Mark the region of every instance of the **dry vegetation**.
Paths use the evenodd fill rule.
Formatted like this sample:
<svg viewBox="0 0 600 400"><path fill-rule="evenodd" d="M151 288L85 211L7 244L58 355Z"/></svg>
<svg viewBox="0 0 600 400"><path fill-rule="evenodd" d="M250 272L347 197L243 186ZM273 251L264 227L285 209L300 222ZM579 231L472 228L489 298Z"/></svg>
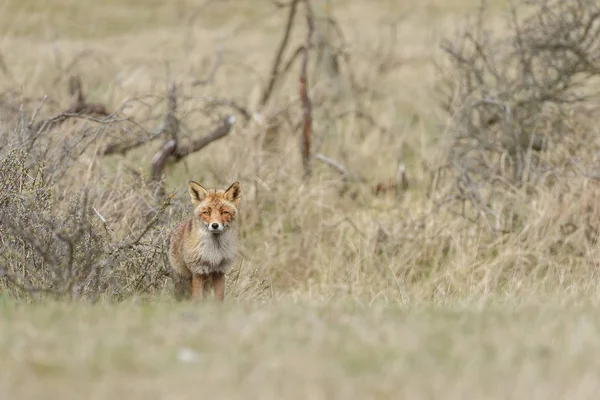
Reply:
<svg viewBox="0 0 600 400"><path fill-rule="evenodd" d="M168 230L191 210L185 185L192 179L213 188L239 179L243 189L239 258L227 281L230 302L221 316L211 306L198 318L225 325L224 336L188 337L206 342L195 350L207 351L215 340L234 340L245 325L250 331L234 350L262 336L253 331L268 318L277 327L262 347L252 348L234 367L238 374L263 352L278 352L290 331L309 331L292 339L316 352L286 355L320 365L319 350L339 340L340 352L362 342L365 337L340 339L328 332L320 342L308 333L341 327L327 316L338 313L352 322L339 322L360 337L362 326L380 326L383 345L375 359L350 351L333 369L305 393L305 397L332 398L330 382L366 373L372 380L360 389L345 391L359 397L379 387L378 398L388 398L402 386L406 396L451 393L455 398L476 397L497 385L492 372L509 373L511 361L496 355L505 345L511 355L531 350L521 338L506 345L494 331L494 323L509 332L514 326L524 335L589 335L589 327L569 314L563 321L575 328L563 331L548 319L526 320L533 312L504 305L473 332L467 326L478 323L481 314L443 309L410 312L402 308L389 310L381 304L407 305L505 299L591 298L583 317L597 298L600 173L597 115L600 84L600 7L592 0L520 2L513 8L501 1L436 0L414 1L254 1L105 2L84 6L72 1L54 0L42 8L34 1L9 0L0 14L0 293L7 298L1 325L9 324L13 306L23 309L34 331L48 327L36 319L46 313L17 302L68 298L91 302L108 301L120 321L140 311L124 299L159 299L148 306L149 319L120 326L117 337L130 353L121 359L109 349L106 361L85 364L115 343L81 343L82 359L62 363L59 353L47 353L62 377L80 368L108 379L120 372L142 371L131 387L121 381L98 397L126 393L159 375L174 384L188 380L163 368L180 339L156 331L170 306L182 313L192 305L171 305L165 241ZM407 386L392 382L394 374L406 374L407 363L386 357L392 331L411 340L406 324L419 332L440 331L429 340L447 343L434 352L422 341L415 350L401 347L389 353L414 358L418 364L411 376L432 372L436 382L428 388L423 375ZM517 370L543 383L563 375L575 350L556 341L547 346L558 354L546 371L535 371L536 357L520 359ZM31 356L11 350L24 328L19 324L0 341L0 357L14 357L16 371L53 375L55 366L21 364ZM75 329L71 340L79 342L92 323L71 327L87 313L77 304L69 317L64 305L49 305L48 312L65 318L65 330ZM454 329L468 338L492 335L490 349L481 348L469 359L466 344L440 332ZM234 380L233 391L261 385L280 360L275 359L251 378ZM148 347L168 346L164 353L136 355L145 349L124 343L141 330L149 330ZM567 398L593 392L583 379L581 392L569 391L569 380L544 392ZM479 367L487 367L490 387L466 388L479 380ZM282 378L282 386L265 397L294 392L294 385ZM250 303L246 322L234 322L243 303ZM228 375L218 368L208 381L225 383ZM179 329L212 330L208 326L178 322ZM110 318L96 305L89 311L107 324ZM352 309L357 304L378 304L371 312ZM464 364L452 384L453 363ZM545 310L568 313L568 304ZM314 382L316 370L298 376ZM524 397L528 388L516 386L516 393ZM374 372L389 368L377 381ZM334 301L331 311L319 304Z"/></svg>

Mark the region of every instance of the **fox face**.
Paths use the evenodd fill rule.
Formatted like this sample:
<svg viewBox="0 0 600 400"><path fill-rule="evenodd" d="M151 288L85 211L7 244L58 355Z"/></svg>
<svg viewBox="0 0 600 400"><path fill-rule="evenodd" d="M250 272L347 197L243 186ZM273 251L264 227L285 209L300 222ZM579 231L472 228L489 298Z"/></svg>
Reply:
<svg viewBox="0 0 600 400"><path fill-rule="evenodd" d="M241 199L241 190L239 182L234 182L227 190L207 190L199 184L191 180L188 185L189 187L189 192L194 209L195 216L202 222L202 226L208 231L214 234L219 234L224 232L232 225L235 220L238 205Z"/></svg>

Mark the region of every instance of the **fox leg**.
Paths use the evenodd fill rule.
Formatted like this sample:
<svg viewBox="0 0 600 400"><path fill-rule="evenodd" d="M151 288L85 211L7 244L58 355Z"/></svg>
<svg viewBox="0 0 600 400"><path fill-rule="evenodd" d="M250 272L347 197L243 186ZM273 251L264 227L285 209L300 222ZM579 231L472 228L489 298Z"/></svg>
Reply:
<svg viewBox="0 0 600 400"><path fill-rule="evenodd" d="M203 288L204 298L206 298L210 293L212 286L213 283L212 278L210 273L204 275L204 283Z"/></svg>
<svg viewBox="0 0 600 400"><path fill-rule="evenodd" d="M220 272L213 272L212 274L213 286L214 290L215 298L220 301L224 301L225 278L225 277L224 273Z"/></svg>
<svg viewBox="0 0 600 400"><path fill-rule="evenodd" d="M192 285L192 277L187 277L173 272L174 289L174 293L176 301L181 301L190 297L191 293Z"/></svg>
<svg viewBox="0 0 600 400"><path fill-rule="evenodd" d="M201 274L194 274L192 277L192 296L194 299L201 300L203 299L204 291L205 276Z"/></svg>

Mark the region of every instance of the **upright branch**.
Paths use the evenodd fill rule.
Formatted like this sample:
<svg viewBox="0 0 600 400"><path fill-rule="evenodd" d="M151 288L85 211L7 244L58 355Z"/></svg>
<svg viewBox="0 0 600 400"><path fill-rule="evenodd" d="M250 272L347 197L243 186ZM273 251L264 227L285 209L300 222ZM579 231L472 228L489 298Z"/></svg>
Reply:
<svg viewBox="0 0 600 400"><path fill-rule="evenodd" d="M82 87L80 76L74 75L69 78L69 93L72 99L71 105L68 109L64 111L64 114L83 114L89 116L93 116L100 117L109 115L109 113L104 105L99 103L88 103Z"/></svg>
<svg viewBox="0 0 600 400"><path fill-rule="evenodd" d="M287 47L294 23L297 7L300 1L301 0L292 0L289 6L289 12L284 33L271 69L270 78L261 98L260 105L263 106L267 103L270 98L276 83L280 75L280 67L284 53Z"/></svg>
<svg viewBox="0 0 600 400"><path fill-rule="evenodd" d="M215 75L221 64L222 59L223 49L219 48L210 70L208 74L207 78L194 80L191 85L193 87L198 86L202 86L211 85L214 81Z"/></svg>
<svg viewBox="0 0 600 400"><path fill-rule="evenodd" d="M177 135L179 130L180 122L176 116L177 106L177 88L175 83L171 82L168 88L168 97L167 114L164 121L163 125L160 130L172 139L177 140Z"/></svg>
<svg viewBox="0 0 600 400"><path fill-rule="evenodd" d="M307 74L310 46L314 29L314 20L312 11L308 0L304 0L306 7L307 32L306 41L303 51L299 83L299 93L302 106L303 120L302 140L301 148L305 180L311 176L311 168L310 164L311 150L312 118L312 106L308 91L308 85Z"/></svg>

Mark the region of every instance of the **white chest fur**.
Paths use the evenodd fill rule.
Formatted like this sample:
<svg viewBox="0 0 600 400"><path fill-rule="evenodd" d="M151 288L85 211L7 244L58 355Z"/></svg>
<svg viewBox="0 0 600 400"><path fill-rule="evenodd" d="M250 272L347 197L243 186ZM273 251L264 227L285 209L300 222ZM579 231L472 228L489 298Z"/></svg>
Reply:
<svg viewBox="0 0 600 400"><path fill-rule="evenodd" d="M191 262L189 266L191 270L196 273L200 273L204 274L214 272L225 272L233 260L235 255L235 238L232 230L228 230L222 233L216 235L201 228L199 232L199 239L197 247L194 249Z"/></svg>

